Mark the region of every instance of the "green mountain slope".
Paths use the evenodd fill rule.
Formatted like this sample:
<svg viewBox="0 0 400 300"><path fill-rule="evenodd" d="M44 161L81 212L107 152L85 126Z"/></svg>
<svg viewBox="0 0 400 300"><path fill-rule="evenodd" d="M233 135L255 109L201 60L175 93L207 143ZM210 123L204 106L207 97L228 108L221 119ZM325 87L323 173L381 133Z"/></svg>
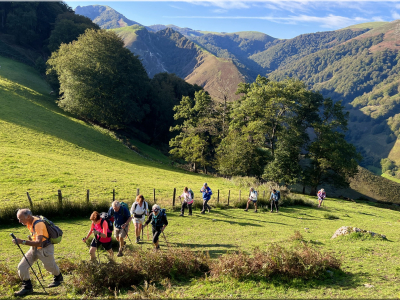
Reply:
<svg viewBox="0 0 400 300"><path fill-rule="evenodd" d="M57 200L57 189L62 189L63 196L71 200L83 201L86 196L86 190L90 188L91 200L111 199L113 189L117 190L117 199L133 199L137 187L147 197L151 198L155 187L158 200L171 199L174 186L180 191L186 185L196 190L206 181L214 188L227 191L232 186L227 180L185 172L154 160L168 161L159 152L139 143L135 145L142 151L140 155L127 148L111 133L95 126L76 119L61 111L54 102L54 97L49 95L50 88L34 69L24 64L0 56L0 154L0 168L2 172L0 179L0 200L3 204L16 203L27 206L26 192L30 193L34 202Z"/></svg>

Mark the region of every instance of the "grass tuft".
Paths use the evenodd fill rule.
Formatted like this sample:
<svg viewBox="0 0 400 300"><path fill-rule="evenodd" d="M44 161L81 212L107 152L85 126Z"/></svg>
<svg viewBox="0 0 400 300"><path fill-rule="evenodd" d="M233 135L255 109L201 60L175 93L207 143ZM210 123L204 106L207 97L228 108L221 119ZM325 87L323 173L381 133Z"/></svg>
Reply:
<svg viewBox="0 0 400 300"><path fill-rule="evenodd" d="M212 276L216 277L227 275L240 280L251 279L259 280L279 276L287 279L298 278L303 278L307 279L316 277L322 274L329 269L340 269L341 261L329 253L322 253L315 249L305 244L297 244L292 248L288 249L276 244L270 246L266 251L262 251L255 249L251 255L240 252L233 254L227 254L220 257L220 259L213 262L210 267Z"/></svg>
<svg viewBox="0 0 400 300"><path fill-rule="evenodd" d="M323 217L326 219L332 220L339 219L339 217L335 215L329 213L325 213Z"/></svg>
<svg viewBox="0 0 400 300"><path fill-rule="evenodd" d="M207 255L193 252L186 248L172 249L165 252L159 251L155 252L151 251L125 251L124 260L118 263L110 258L108 262L100 264L82 261L75 264L71 262L62 266L75 271L71 275L71 287L78 293L94 296L108 294L116 290L127 288L147 282L160 282L167 277L176 280L187 280L187 278L209 271L210 258Z"/></svg>

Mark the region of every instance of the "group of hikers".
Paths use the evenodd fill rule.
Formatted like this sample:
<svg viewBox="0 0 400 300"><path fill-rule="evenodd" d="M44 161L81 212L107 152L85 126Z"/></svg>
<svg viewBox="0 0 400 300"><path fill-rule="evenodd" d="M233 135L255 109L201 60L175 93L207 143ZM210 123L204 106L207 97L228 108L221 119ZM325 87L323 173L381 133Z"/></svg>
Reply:
<svg viewBox="0 0 400 300"><path fill-rule="evenodd" d="M152 242L156 251L160 249L159 242L159 237L168 224L166 210L154 203L150 213L148 204L142 195L138 195L129 211L127 203L114 200L107 213L94 211L90 217L92 223L89 231L82 241L86 243L93 232L94 237L90 244L89 254L92 261L96 261L96 250L102 245L112 258L114 254L112 248L112 231L119 244L118 258L122 256L126 243L125 239L129 236L130 221L134 223L135 228L136 244L141 242L140 235L145 227L151 224L153 237ZM48 287L57 287L62 283L63 277L54 257L54 244L61 241L62 231L49 220L41 216L33 216L31 209L19 209L17 215L19 222L27 227L30 233L27 240L18 239L12 234L14 244L18 245L23 255L18 267L18 273L22 281L22 289L14 293L15 296L23 296L34 292L30 278L29 269L35 274L36 278L40 281L32 267L37 260L41 260L45 269L55 277ZM187 208L191 217L194 199L192 190L185 187L179 198L182 202L180 216L184 216L185 209ZM201 214L205 214L206 209L209 213L211 209L207 202L211 199L212 191L205 182L201 190L203 201L203 206ZM257 204L258 192L251 187L245 211L249 210L249 204L253 203L257 213ZM280 191L273 189L270 197L272 214L274 206L278 213ZM322 188L317 194L320 208L327 193ZM31 247L28 252L24 253L19 245L26 245Z"/></svg>

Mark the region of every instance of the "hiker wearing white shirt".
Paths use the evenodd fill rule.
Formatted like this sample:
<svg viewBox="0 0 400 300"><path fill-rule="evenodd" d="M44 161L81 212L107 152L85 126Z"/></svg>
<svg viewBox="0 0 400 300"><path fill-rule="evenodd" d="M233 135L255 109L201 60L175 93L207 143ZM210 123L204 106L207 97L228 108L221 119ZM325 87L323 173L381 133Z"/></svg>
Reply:
<svg viewBox="0 0 400 300"><path fill-rule="evenodd" d="M140 234L142 230L142 227L145 221L145 216L149 216L148 207L148 203L144 200L144 196L142 195L138 195L135 201L132 206L130 211L132 218L132 220L135 226L136 239L136 243L140 243Z"/></svg>
<svg viewBox="0 0 400 300"><path fill-rule="evenodd" d="M247 204L245 211L248 211L249 205L252 201L254 205L255 207L255 211L253 212L257 212L257 199L258 195L257 191L255 191L253 187L251 189L250 187L250 192Z"/></svg>
<svg viewBox="0 0 400 300"><path fill-rule="evenodd" d="M187 187L185 187L181 196L178 197L181 199L183 198L183 200L181 208L181 212L180 216L184 216L184 211L187 206L189 211L189 216L193 215L192 214L192 205L194 201L193 198L192 194L193 192Z"/></svg>

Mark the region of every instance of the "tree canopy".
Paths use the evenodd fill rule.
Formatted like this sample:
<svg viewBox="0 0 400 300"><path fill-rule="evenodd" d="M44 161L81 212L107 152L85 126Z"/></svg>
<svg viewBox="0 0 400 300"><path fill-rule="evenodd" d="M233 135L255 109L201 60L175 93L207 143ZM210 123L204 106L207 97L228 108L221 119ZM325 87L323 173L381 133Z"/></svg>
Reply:
<svg viewBox="0 0 400 300"><path fill-rule="evenodd" d="M58 50L54 52L48 62L50 67L49 72L53 70L57 73L59 79L61 96L58 103L60 107L85 119L100 123L108 127L120 128L132 122L140 122L149 111L149 106L146 102L149 78L139 59L127 49L121 39L115 33L102 30L87 29L77 40L69 44L62 44Z"/></svg>

